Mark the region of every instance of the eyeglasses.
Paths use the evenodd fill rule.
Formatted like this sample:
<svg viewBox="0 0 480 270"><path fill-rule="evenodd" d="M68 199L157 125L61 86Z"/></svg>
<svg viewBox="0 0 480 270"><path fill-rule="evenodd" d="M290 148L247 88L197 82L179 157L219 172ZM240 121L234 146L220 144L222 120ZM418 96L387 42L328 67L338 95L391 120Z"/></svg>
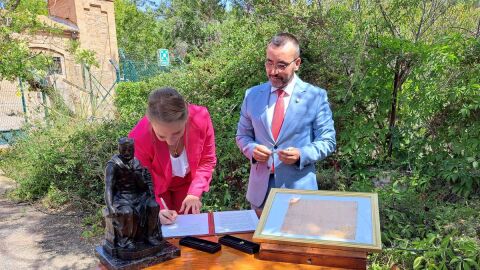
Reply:
<svg viewBox="0 0 480 270"><path fill-rule="evenodd" d="M265 59L265 64L266 68L271 69L275 68L276 70L283 71L290 65L298 59L299 57L295 58L295 59L288 63L281 63L283 62L278 63L275 65L274 66L273 61L267 59L266 61Z"/></svg>

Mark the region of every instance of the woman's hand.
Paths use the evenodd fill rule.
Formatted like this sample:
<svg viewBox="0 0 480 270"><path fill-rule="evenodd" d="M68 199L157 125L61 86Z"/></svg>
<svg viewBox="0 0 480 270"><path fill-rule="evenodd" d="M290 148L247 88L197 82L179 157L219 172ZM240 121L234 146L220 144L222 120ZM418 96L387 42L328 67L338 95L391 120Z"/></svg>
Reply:
<svg viewBox="0 0 480 270"><path fill-rule="evenodd" d="M172 224L174 223L178 215L176 211L174 210L161 209L159 213L159 216L161 224L165 225Z"/></svg>
<svg viewBox="0 0 480 270"><path fill-rule="evenodd" d="M179 212L181 213L188 214L191 209L191 214L199 214L202 204L199 197L192 195L187 195L182 204Z"/></svg>

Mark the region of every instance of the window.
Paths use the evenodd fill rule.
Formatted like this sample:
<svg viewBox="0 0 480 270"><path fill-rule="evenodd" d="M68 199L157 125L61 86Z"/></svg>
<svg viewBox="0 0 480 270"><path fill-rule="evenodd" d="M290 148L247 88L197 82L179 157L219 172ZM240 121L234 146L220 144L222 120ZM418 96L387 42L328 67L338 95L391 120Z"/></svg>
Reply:
<svg viewBox="0 0 480 270"><path fill-rule="evenodd" d="M53 57L52 60L52 64L50 68L49 74L55 74L62 75L63 73L61 57Z"/></svg>

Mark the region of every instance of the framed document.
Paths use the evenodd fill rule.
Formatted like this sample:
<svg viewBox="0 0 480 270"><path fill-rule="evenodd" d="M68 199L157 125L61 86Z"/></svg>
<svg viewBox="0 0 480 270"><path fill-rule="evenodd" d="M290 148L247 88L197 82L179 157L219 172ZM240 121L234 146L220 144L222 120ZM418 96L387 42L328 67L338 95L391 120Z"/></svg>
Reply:
<svg viewBox="0 0 480 270"><path fill-rule="evenodd" d="M302 190L282 189L275 188L270 191L260 220L252 240L262 243L269 243L346 250L372 252L379 252L381 248L380 229L377 193L368 193Z"/></svg>

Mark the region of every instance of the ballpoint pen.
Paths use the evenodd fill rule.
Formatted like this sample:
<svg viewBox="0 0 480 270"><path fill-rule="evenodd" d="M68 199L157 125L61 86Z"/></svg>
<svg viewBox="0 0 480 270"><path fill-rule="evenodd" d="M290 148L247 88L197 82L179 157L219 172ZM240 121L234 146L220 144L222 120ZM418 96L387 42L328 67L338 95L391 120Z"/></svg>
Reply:
<svg viewBox="0 0 480 270"><path fill-rule="evenodd" d="M161 196L160 199L163 205L166 210L170 210L169 209L167 205Z"/></svg>

